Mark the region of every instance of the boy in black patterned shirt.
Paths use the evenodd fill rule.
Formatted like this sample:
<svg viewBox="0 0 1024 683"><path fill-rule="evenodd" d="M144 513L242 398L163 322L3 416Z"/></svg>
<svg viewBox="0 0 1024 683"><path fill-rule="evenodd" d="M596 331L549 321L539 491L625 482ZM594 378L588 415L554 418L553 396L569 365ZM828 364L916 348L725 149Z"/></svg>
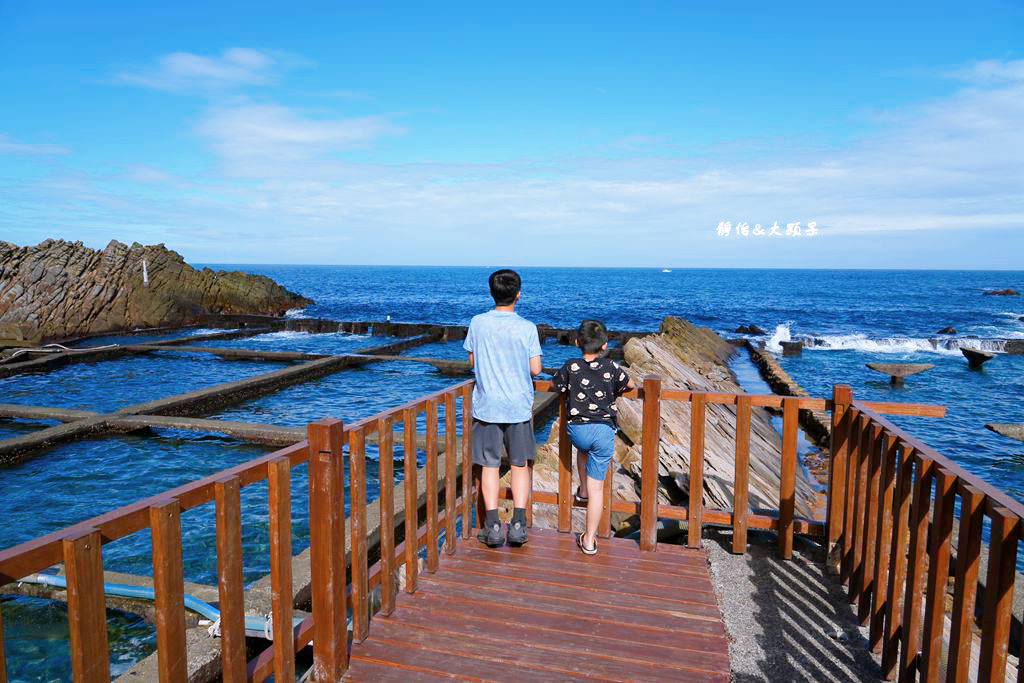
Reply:
<svg viewBox="0 0 1024 683"><path fill-rule="evenodd" d="M615 400L622 394L636 386L616 362L600 355L607 350L607 330L600 321L584 320L579 326L576 343L583 353L583 359L567 361L553 376L553 384L558 391L567 394L568 406L568 435L578 452L577 463L581 479L581 490L585 479L587 495L586 532L577 535L577 542L582 552L589 555L597 554L596 536L602 512L604 480L615 449L616 411Z"/></svg>

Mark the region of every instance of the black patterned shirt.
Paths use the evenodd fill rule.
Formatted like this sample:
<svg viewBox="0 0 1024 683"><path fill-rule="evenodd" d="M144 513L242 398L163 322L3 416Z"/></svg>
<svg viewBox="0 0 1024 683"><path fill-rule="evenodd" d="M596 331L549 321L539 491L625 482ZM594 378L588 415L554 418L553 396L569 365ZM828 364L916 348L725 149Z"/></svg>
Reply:
<svg viewBox="0 0 1024 683"><path fill-rule="evenodd" d="M628 390L629 377L617 363L606 357L602 357L589 362L580 358L567 361L553 376L553 383L558 392L567 394L569 419L569 423L604 423L616 427L616 398Z"/></svg>

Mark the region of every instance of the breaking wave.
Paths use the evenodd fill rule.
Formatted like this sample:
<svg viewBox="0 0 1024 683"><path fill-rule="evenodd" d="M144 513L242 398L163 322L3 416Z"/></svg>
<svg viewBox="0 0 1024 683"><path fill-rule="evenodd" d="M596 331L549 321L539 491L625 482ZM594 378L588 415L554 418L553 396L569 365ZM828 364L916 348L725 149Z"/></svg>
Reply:
<svg viewBox="0 0 1024 683"><path fill-rule="evenodd" d="M862 333L839 335L793 335L788 323L777 326L774 332L766 342L766 349L778 353L782 351L781 343L787 341L803 341L805 350L818 351L851 350L870 353L885 353L902 354L922 352L959 356L962 348L999 352L1006 352L1006 339L983 339L962 337L940 338L884 337L871 337Z"/></svg>

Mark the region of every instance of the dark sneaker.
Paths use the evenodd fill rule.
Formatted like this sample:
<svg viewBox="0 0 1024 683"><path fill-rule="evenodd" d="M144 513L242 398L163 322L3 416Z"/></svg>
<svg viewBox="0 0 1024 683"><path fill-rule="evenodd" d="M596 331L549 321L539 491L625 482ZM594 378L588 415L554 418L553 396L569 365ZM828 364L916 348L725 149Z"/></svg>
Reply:
<svg viewBox="0 0 1024 683"><path fill-rule="evenodd" d="M520 546L525 544L528 539L527 528L526 524L518 521L513 521L508 528L508 544L514 546Z"/></svg>
<svg viewBox="0 0 1024 683"><path fill-rule="evenodd" d="M501 547L505 541L502 531L502 525L498 522L488 527L480 530L477 535L478 540L490 547Z"/></svg>

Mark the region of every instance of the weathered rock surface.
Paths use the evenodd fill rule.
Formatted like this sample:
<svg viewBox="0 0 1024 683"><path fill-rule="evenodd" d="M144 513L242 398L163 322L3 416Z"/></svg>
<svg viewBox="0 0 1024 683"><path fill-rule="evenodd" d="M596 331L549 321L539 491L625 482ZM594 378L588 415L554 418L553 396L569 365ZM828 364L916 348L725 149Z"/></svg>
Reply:
<svg viewBox="0 0 1024 683"><path fill-rule="evenodd" d="M888 375L894 379L899 379L923 372L928 370L934 368L934 364L925 363L921 364L903 363L866 363L868 368L880 373Z"/></svg>
<svg viewBox="0 0 1024 683"><path fill-rule="evenodd" d="M1009 438L1015 439L1020 441L1024 441L1024 424L985 424L986 428Z"/></svg>
<svg viewBox="0 0 1024 683"><path fill-rule="evenodd" d="M1012 289L1006 289L1002 290L994 290L983 292L983 295L994 296L1020 296L1019 292Z"/></svg>
<svg viewBox="0 0 1024 683"><path fill-rule="evenodd" d="M267 277L234 272L196 271L181 256L163 246L125 245L114 240L102 251L91 250L80 242L47 240L34 247L20 247L0 240L0 324L9 323L29 327L36 338L53 339L142 327L189 324L210 313L247 313L282 315L287 309L304 307L312 302L279 286ZM143 283L143 260L148 274L148 284Z"/></svg>
<svg viewBox="0 0 1024 683"><path fill-rule="evenodd" d="M685 321L669 317L662 324L660 334L631 339L623 349L628 372L639 387L647 374L661 375L664 389L701 390L733 393L743 392L725 364L736 350L710 330L696 327ZM712 404L706 406L704 486L705 506L731 510L733 497L736 406ZM662 415L659 472L659 504L686 505L689 493L689 444L690 402L665 400L661 403ZM780 440L765 409L754 408L751 417L750 459L750 508L777 509L781 458ZM617 438L613 480L614 495L628 501L639 501L641 466L642 401L634 399L618 399L619 424L633 445ZM557 422L549 441L538 449L534 472L534 488L556 492L558 477ZM796 515L813 517L815 496L810 484L800 471L797 476ZM557 526L557 511L551 506L537 506L534 517L535 524L552 527ZM574 512L574 528L581 529L585 512L577 508ZM613 514L613 524L622 521Z"/></svg>
<svg viewBox="0 0 1024 683"><path fill-rule="evenodd" d="M759 336L766 334L764 330L756 325L751 324L746 326L741 325L735 330L737 334L738 333Z"/></svg>
<svg viewBox="0 0 1024 683"><path fill-rule="evenodd" d="M957 334L957 330L953 327L949 326L938 331L937 334L948 334L950 335Z"/></svg>
<svg viewBox="0 0 1024 683"><path fill-rule="evenodd" d="M974 368L980 368L986 362L994 358L996 353L966 348L961 348L961 352L965 356L969 363L969 367Z"/></svg>

